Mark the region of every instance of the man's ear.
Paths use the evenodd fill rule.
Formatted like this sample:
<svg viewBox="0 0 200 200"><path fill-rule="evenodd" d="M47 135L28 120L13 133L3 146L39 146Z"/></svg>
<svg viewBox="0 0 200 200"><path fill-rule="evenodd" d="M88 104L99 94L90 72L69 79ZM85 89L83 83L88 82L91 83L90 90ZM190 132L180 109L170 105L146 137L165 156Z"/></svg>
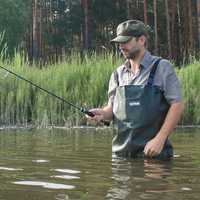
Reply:
<svg viewBox="0 0 200 200"><path fill-rule="evenodd" d="M141 44L145 46L146 42L146 37L143 35L139 37L139 40Z"/></svg>

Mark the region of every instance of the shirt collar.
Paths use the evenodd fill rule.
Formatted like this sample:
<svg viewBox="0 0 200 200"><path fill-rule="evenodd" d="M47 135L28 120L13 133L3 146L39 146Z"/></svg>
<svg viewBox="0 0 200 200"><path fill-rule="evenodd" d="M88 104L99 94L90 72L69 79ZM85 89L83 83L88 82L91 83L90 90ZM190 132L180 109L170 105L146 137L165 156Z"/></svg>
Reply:
<svg viewBox="0 0 200 200"><path fill-rule="evenodd" d="M152 64L153 60L154 60L152 55L151 55L149 51L145 51L144 57L143 58L140 64L141 65L145 68L147 68Z"/></svg>
<svg viewBox="0 0 200 200"><path fill-rule="evenodd" d="M143 68L147 68L151 65L154 60L153 56L151 55L149 51L146 50L144 54L144 56L140 64L141 67ZM131 68L129 60L126 60L124 64L124 68L122 68L126 71L130 71L130 66Z"/></svg>

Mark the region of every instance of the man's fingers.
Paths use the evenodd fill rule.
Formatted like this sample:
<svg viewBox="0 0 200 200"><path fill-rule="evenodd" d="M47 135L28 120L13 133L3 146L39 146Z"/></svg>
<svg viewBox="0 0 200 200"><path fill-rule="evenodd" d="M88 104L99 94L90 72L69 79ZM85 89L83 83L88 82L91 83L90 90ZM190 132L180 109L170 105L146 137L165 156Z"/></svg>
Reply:
<svg viewBox="0 0 200 200"><path fill-rule="evenodd" d="M144 154L147 156L152 157L157 155L158 154L155 150L150 147L146 146L144 150Z"/></svg>
<svg viewBox="0 0 200 200"><path fill-rule="evenodd" d="M147 155L149 150L148 146L148 142L145 147L143 153L144 151L145 155Z"/></svg>
<svg viewBox="0 0 200 200"><path fill-rule="evenodd" d="M148 151L144 152L146 156L152 157L158 155L159 153L157 151L149 149Z"/></svg>
<svg viewBox="0 0 200 200"><path fill-rule="evenodd" d="M103 116L101 115L96 114L96 115L93 116L93 117L86 115L86 118L91 121L101 122L103 120Z"/></svg>
<svg viewBox="0 0 200 200"><path fill-rule="evenodd" d="M97 109L92 109L87 112L91 113L91 115L87 114L85 116L90 119L93 119L94 120L96 115L100 115L99 114ZM92 117L92 115L93 115L93 116Z"/></svg>
<svg viewBox="0 0 200 200"><path fill-rule="evenodd" d="M146 156L150 156L151 154L151 150L147 148L145 148L144 153Z"/></svg>
<svg viewBox="0 0 200 200"><path fill-rule="evenodd" d="M92 118L96 121L101 122L103 120L103 116L101 115L96 115Z"/></svg>

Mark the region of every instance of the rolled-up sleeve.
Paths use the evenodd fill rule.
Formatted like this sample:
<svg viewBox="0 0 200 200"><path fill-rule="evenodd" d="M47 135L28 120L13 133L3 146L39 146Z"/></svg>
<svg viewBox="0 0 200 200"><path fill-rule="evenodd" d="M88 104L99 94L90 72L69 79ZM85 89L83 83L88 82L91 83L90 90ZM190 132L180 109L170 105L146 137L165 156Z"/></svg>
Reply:
<svg viewBox="0 0 200 200"><path fill-rule="evenodd" d="M171 103L181 102L182 100L181 89L180 82L175 72L174 68L171 63L167 60L162 60L160 64L162 65L162 76L161 74L162 79L162 83L164 94L165 97L168 102L168 103L173 104Z"/></svg>

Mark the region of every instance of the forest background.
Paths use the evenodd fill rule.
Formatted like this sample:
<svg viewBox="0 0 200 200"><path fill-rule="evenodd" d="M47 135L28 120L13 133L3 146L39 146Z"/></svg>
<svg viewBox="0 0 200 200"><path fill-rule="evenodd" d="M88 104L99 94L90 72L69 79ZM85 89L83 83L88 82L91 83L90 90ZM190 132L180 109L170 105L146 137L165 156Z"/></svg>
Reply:
<svg viewBox="0 0 200 200"><path fill-rule="evenodd" d="M0 31L5 33L4 41L7 45L8 53L13 55L15 49L23 50L28 53L30 59L42 60L44 62L56 61L75 49L81 53L86 50L104 51L106 49L110 50L114 48L109 42L114 36L116 32L116 26L121 22L127 19L138 19L143 21L152 27L150 48L154 53L176 61L177 64L181 64L191 56L198 56L200 45L200 0L175 0L171 1L167 0L6 0L0 0Z"/></svg>

